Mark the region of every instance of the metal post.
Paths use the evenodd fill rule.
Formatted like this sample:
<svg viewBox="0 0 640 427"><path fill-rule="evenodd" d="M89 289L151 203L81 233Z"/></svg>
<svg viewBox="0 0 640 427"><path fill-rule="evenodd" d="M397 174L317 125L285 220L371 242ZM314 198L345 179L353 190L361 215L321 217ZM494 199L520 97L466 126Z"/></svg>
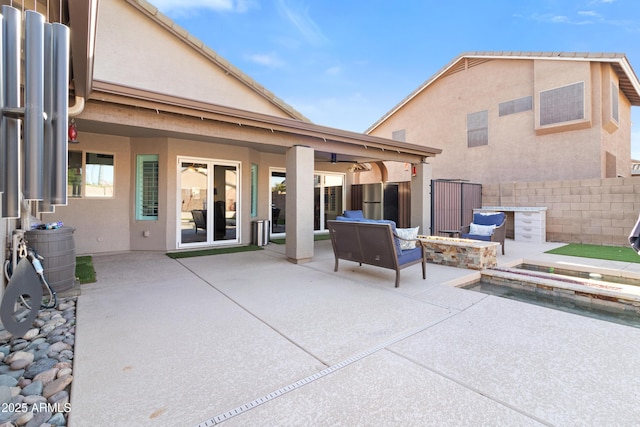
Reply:
<svg viewBox="0 0 640 427"><path fill-rule="evenodd" d="M52 23L54 90L55 96L53 101L54 105L53 120L53 152L54 160L51 164L55 167L50 176L54 183L51 196L51 203L55 205L67 205L68 143L68 96L70 31L68 27L59 23Z"/></svg>
<svg viewBox="0 0 640 427"><path fill-rule="evenodd" d="M44 83L44 16L34 11L27 10L25 14L25 88L24 133L23 137L24 151L24 172L23 195L25 200L43 200L43 151L44 145L43 141Z"/></svg>
<svg viewBox="0 0 640 427"><path fill-rule="evenodd" d="M55 159L54 155L53 130L52 122L54 110L54 99L55 95L54 91L53 72L53 52L52 27L50 23L45 23L44 30L44 111L45 117L43 135L43 176L46 177L43 188L43 199L38 205L38 211L43 212L52 213L55 209L52 204L53 180L51 179L54 169L53 163Z"/></svg>
<svg viewBox="0 0 640 427"><path fill-rule="evenodd" d="M20 105L20 51L21 15L19 10L9 6L4 5L1 10L6 24L3 29L4 67L4 108L18 109ZM20 174L20 156L19 149L20 127L20 119L3 115L4 133L2 137L4 144L4 157L3 161L5 185L2 195L2 218L19 218Z"/></svg>

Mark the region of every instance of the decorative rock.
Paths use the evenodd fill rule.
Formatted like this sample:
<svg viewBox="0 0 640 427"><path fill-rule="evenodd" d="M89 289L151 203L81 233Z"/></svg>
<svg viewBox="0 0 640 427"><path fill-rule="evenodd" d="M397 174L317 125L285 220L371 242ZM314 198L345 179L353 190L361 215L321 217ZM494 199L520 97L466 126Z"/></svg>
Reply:
<svg viewBox="0 0 640 427"><path fill-rule="evenodd" d="M68 350L72 348L71 347L70 345L63 342L57 342L53 344L49 347L50 354L52 352L59 353L64 350Z"/></svg>
<svg viewBox="0 0 640 427"><path fill-rule="evenodd" d="M34 353L35 360L37 361L42 359L47 358L48 351L48 347L39 350Z"/></svg>
<svg viewBox="0 0 640 427"><path fill-rule="evenodd" d="M47 398L62 390L66 387L72 382L73 378L70 374L59 378L48 384L44 389L42 395Z"/></svg>
<svg viewBox="0 0 640 427"><path fill-rule="evenodd" d="M31 341L31 343L27 346L25 350L27 351L31 351L38 348L38 346L42 344L42 343L46 343L46 338L42 337L39 337Z"/></svg>
<svg viewBox="0 0 640 427"><path fill-rule="evenodd" d="M7 368L9 368L9 370L3 374L13 377L17 380L20 379L23 375L25 371L24 369L14 370L10 370L10 368L8 365Z"/></svg>
<svg viewBox="0 0 640 427"><path fill-rule="evenodd" d="M48 423L55 426L62 426L66 425L64 418L65 417L59 412L54 415L48 420Z"/></svg>
<svg viewBox="0 0 640 427"><path fill-rule="evenodd" d="M12 346L12 351L16 352L24 349L28 346L29 342L25 341L17 342L16 340Z"/></svg>
<svg viewBox="0 0 640 427"><path fill-rule="evenodd" d="M43 359L37 360L28 367L24 374L25 378L32 378L36 375L44 371L52 368L58 361L54 359L46 358L41 358Z"/></svg>
<svg viewBox="0 0 640 427"><path fill-rule="evenodd" d="M8 375L0 375L0 386L15 387L13 386L17 385L18 380Z"/></svg>
<svg viewBox="0 0 640 427"><path fill-rule="evenodd" d="M45 386L53 381L58 377L59 377L58 373L59 369L54 367L54 368L49 369L38 374L32 379L35 381L41 381Z"/></svg>
<svg viewBox="0 0 640 427"><path fill-rule="evenodd" d="M7 386L0 386L0 404L4 404L10 402L12 396L11 395L11 391L9 387Z"/></svg>
<svg viewBox="0 0 640 427"><path fill-rule="evenodd" d="M40 332L41 331L37 328L33 328L33 329L28 330L23 337L23 338L27 340L31 340L37 336Z"/></svg>
<svg viewBox="0 0 640 427"><path fill-rule="evenodd" d="M3 357L7 356L10 352L10 345L3 345L1 346L0 347L0 353L4 354L3 355Z"/></svg>
<svg viewBox="0 0 640 427"><path fill-rule="evenodd" d="M54 367L59 369L72 368L72 366L70 362L59 362L55 364Z"/></svg>
<svg viewBox="0 0 640 427"><path fill-rule="evenodd" d="M42 395L43 389L43 382L39 380L37 380L22 389L21 394L25 396L34 395Z"/></svg>
<svg viewBox="0 0 640 427"><path fill-rule="evenodd" d="M17 359L12 362L10 366L11 370L18 370L26 368L33 361L30 361L26 359Z"/></svg>
<svg viewBox="0 0 640 427"><path fill-rule="evenodd" d="M64 350L59 353L60 359L62 362L62 359L71 360L73 359L73 353L72 351L67 349L68 350Z"/></svg>
<svg viewBox="0 0 640 427"><path fill-rule="evenodd" d="M18 382L18 386L22 388L26 387L27 386L32 383L32 381L31 379L21 378Z"/></svg>
<svg viewBox="0 0 640 427"><path fill-rule="evenodd" d="M48 402L55 408L59 410L64 409L69 402L69 394L66 390L62 390L48 398Z"/></svg>
<svg viewBox="0 0 640 427"><path fill-rule="evenodd" d="M38 406L41 403L46 403L47 399L40 395L28 395L24 397L23 402L31 407L34 405Z"/></svg>
<svg viewBox="0 0 640 427"><path fill-rule="evenodd" d="M34 418L25 426L28 427L42 427L42 425L50 419L52 418L50 412L42 411L44 412L35 412L34 414Z"/></svg>
<svg viewBox="0 0 640 427"><path fill-rule="evenodd" d="M16 426L23 426L25 425L34 418L34 413L29 411L27 412L22 412L20 416L17 418L15 422Z"/></svg>
<svg viewBox="0 0 640 427"><path fill-rule="evenodd" d="M28 360L29 363L33 362L34 358L34 354L30 352L21 351L17 351L13 353L12 353L7 357L5 358L4 362L8 364L10 364L14 361L19 359L23 359Z"/></svg>
<svg viewBox="0 0 640 427"><path fill-rule="evenodd" d="M75 334L75 318L76 304L74 299L62 299L57 309L41 309L31 327L23 337L12 336L0 326L0 405L6 404L21 408L34 408L34 410L21 410L17 412L8 411L0 412L0 427L48 427L54 425L67 425L67 419L70 409L69 385L73 379L72 360L74 356Z"/></svg>
<svg viewBox="0 0 640 427"><path fill-rule="evenodd" d="M60 377L65 375L69 375L72 374L72 369L70 368L63 368L58 371L57 376Z"/></svg>
<svg viewBox="0 0 640 427"><path fill-rule="evenodd" d="M65 303L60 303L57 308L58 310L63 312L75 306L75 304L68 302L63 302Z"/></svg>

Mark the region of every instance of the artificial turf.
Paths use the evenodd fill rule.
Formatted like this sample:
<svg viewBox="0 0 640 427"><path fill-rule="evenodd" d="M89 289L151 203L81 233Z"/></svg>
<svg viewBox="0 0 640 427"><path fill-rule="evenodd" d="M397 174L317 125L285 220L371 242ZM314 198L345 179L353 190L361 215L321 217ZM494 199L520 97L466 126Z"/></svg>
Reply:
<svg viewBox="0 0 640 427"><path fill-rule="evenodd" d="M328 234L316 234L318 235L314 235L314 241L330 240L330 235ZM283 238L273 238L269 240L271 243L280 244L285 244L287 239Z"/></svg>
<svg viewBox="0 0 640 427"><path fill-rule="evenodd" d="M92 263L92 256L80 256L76 258L76 262L75 275L78 280L79 284L91 283L96 281L96 275L95 270Z"/></svg>
<svg viewBox="0 0 640 427"><path fill-rule="evenodd" d="M609 246L585 244L567 244L567 245L547 251L545 252L551 254L574 256L579 257L600 259L627 262L640 263L640 255L631 248L629 247Z"/></svg>
<svg viewBox="0 0 640 427"><path fill-rule="evenodd" d="M213 255L252 251L264 249L256 245L249 245L247 246L240 246L221 248L217 248L198 250L190 251L172 252L167 254L170 258L175 259L192 257Z"/></svg>

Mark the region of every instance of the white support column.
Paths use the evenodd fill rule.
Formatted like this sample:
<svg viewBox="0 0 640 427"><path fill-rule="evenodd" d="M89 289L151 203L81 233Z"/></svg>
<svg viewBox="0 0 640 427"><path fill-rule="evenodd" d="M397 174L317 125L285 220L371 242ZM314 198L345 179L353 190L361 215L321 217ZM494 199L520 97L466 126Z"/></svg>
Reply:
<svg viewBox="0 0 640 427"><path fill-rule="evenodd" d="M311 260L314 252L314 149L303 146L295 146L288 149L286 155L286 254L289 260L294 263L303 263Z"/></svg>
<svg viewBox="0 0 640 427"><path fill-rule="evenodd" d="M431 190L432 168L430 164L426 163L413 164L416 173L411 180L411 226L420 226L420 234L425 235L430 235L431 231L430 227L431 223Z"/></svg>

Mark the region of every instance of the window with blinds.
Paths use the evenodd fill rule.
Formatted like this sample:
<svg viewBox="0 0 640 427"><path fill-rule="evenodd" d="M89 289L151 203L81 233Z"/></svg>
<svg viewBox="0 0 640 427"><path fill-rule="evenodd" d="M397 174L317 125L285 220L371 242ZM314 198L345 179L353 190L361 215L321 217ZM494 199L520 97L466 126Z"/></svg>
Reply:
<svg viewBox="0 0 640 427"><path fill-rule="evenodd" d="M585 115L584 110L584 83L580 82L571 85L540 92L540 126L550 125L560 123L584 119Z"/></svg>
<svg viewBox="0 0 640 427"><path fill-rule="evenodd" d="M468 147L472 147L488 145L488 110L467 114L467 131Z"/></svg>
<svg viewBox="0 0 640 427"><path fill-rule="evenodd" d="M533 107L532 100L532 96L528 96L526 97L520 98L509 101L503 102L499 104L499 115L500 117L526 111L530 111Z"/></svg>
<svg viewBox="0 0 640 427"><path fill-rule="evenodd" d="M136 220L158 220L158 184L159 168L158 155L137 155L136 185Z"/></svg>
<svg viewBox="0 0 640 427"><path fill-rule="evenodd" d="M397 130L392 132L392 139L396 141L405 142L406 142L406 129L401 129L403 130Z"/></svg>

